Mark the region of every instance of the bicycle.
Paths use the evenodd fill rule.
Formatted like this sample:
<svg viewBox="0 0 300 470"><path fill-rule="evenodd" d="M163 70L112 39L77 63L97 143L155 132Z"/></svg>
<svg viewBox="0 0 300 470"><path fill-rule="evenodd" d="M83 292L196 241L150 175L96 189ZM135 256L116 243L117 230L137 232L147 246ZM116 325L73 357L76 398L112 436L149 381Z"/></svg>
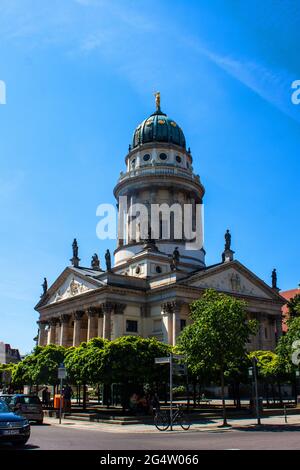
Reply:
<svg viewBox="0 0 300 470"><path fill-rule="evenodd" d="M159 431L165 431L169 428L171 424L170 413L167 411L156 410L154 418L154 423L156 427ZM177 424L181 426L183 430L189 430L191 424L189 418L183 413L183 408L180 404L173 413L172 418L172 425Z"/></svg>

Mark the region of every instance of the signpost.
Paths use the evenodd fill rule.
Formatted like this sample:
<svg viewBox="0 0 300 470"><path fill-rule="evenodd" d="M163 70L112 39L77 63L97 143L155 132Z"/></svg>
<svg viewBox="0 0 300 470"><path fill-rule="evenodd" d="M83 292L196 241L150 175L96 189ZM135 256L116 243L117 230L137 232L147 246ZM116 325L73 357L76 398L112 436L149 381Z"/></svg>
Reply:
<svg viewBox="0 0 300 470"><path fill-rule="evenodd" d="M179 360L184 359L183 355L174 354L171 352L169 356L170 357L165 357L155 358L155 364L169 364L170 378L169 377L170 387L170 429L172 432L173 428L173 370L175 366L174 364L174 360ZM185 364L181 365L176 364L177 372L178 372L180 366L182 372L182 366L186 369L186 368ZM180 374L183 375L185 374Z"/></svg>
<svg viewBox="0 0 300 470"><path fill-rule="evenodd" d="M60 400L59 419L59 424L61 424L62 410L62 395L63 379L65 379L67 375L66 369L64 365L64 363L61 363L59 368L58 369L58 377L60 380Z"/></svg>

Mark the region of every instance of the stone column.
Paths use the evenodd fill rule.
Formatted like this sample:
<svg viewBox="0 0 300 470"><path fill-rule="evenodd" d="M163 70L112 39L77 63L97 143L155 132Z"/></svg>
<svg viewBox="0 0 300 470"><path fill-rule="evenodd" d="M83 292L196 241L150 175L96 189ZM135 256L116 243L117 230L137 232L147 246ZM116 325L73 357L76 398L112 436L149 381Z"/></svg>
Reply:
<svg viewBox="0 0 300 470"><path fill-rule="evenodd" d="M282 335L282 317L280 316L281 317L277 316L275 320L276 330L276 341L277 343Z"/></svg>
<svg viewBox="0 0 300 470"><path fill-rule="evenodd" d="M110 340L111 338L111 317L113 308L113 304L109 302L106 302L101 305L103 313L103 338L106 339Z"/></svg>
<svg viewBox="0 0 300 470"><path fill-rule="evenodd" d="M125 304L120 304L118 303L114 305L113 326L113 339L115 339L123 335L124 335L123 318L123 316L126 306Z"/></svg>
<svg viewBox="0 0 300 470"><path fill-rule="evenodd" d="M46 329L46 327L48 323L45 321L38 321L37 323L39 327L38 338L38 346L45 346L47 343L47 337L48 333Z"/></svg>
<svg viewBox="0 0 300 470"><path fill-rule="evenodd" d="M58 319L56 318L53 318L49 319L49 326L47 342L48 346L50 344L55 344L56 330L56 326L58 322Z"/></svg>
<svg viewBox="0 0 300 470"><path fill-rule="evenodd" d="M97 336L103 338L103 314L102 310L101 310L98 316L98 321Z"/></svg>
<svg viewBox="0 0 300 470"><path fill-rule="evenodd" d="M264 337L264 322L265 318L262 314L261 316L258 316L259 325L258 334L258 348L259 350L263 349Z"/></svg>
<svg viewBox="0 0 300 470"><path fill-rule="evenodd" d="M84 314L84 311L80 310L74 312L74 318L73 337L73 346L76 347L80 345L81 339L81 320Z"/></svg>
<svg viewBox="0 0 300 470"><path fill-rule="evenodd" d="M62 314L60 318L61 325L60 330L60 337L59 344L62 346L68 346L69 325L70 316L69 314Z"/></svg>
<svg viewBox="0 0 300 470"><path fill-rule="evenodd" d="M178 336L180 333L180 312L182 304L182 302L176 301L166 303L163 307L164 311L168 316L168 343L174 346L176 345L176 341Z"/></svg>
<svg viewBox="0 0 300 470"><path fill-rule="evenodd" d="M166 339L168 343L169 344L173 345L173 302L168 302L162 305L162 312L164 317L163 320L166 329L167 335Z"/></svg>
<svg viewBox="0 0 300 470"><path fill-rule="evenodd" d="M97 336L98 316L99 312L99 308L95 307L89 307L87 311L88 319L87 339L87 341Z"/></svg>

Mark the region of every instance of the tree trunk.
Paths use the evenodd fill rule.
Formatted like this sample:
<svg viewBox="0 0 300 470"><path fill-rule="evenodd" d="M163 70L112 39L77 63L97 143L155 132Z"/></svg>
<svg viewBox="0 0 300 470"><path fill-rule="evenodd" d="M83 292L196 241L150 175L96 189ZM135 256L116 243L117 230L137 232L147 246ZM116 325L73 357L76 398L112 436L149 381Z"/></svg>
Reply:
<svg viewBox="0 0 300 470"><path fill-rule="evenodd" d="M283 403L282 396L281 385L280 381L277 382L278 388L279 398L281 406Z"/></svg>
<svg viewBox="0 0 300 470"><path fill-rule="evenodd" d="M86 408L86 384L83 384L83 409L85 412Z"/></svg>
<svg viewBox="0 0 300 470"><path fill-rule="evenodd" d="M196 397L197 393L196 388L196 382L194 378L193 381L193 399L194 407L196 407Z"/></svg>
<svg viewBox="0 0 300 470"><path fill-rule="evenodd" d="M223 426L228 426L226 412L225 394L224 376L224 372L222 367L221 369L221 375L220 373L221 379L221 393L222 399L223 417Z"/></svg>
<svg viewBox="0 0 300 470"><path fill-rule="evenodd" d="M240 390L240 382L238 379L235 384L236 390L236 407L237 409L241 409L241 405Z"/></svg>

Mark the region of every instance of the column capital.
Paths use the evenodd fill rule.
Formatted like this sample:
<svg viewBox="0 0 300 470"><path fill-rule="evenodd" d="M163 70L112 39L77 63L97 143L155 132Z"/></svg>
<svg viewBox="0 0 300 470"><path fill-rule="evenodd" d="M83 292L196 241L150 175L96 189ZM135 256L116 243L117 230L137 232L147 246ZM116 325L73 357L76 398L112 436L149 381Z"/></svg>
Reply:
<svg viewBox="0 0 300 470"><path fill-rule="evenodd" d="M71 315L69 314L63 314L60 316L60 320L62 324L63 323L65 324L69 322Z"/></svg>
<svg viewBox="0 0 300 470"><path fill-rule="evenodd" d="M78 310L73 313L75 321L76 320L80 320L83 316L85 312L84 310Z"/></svg>
<svg viewBox="0 0 300 470"><path fill-rule="evenodd" d="M162 309L163 314L169 314L178 313L180 310L183 303L182 301L176 301L178 300L174 301L163 303L161 307Z"/></svg>
<svg viewBox="0 0 300 470"><path fill-rule="evenodd" d="M47 327L48 324L49 326L49 322L45 320L40 320L36 322L38 324L39 328L43 328Z"/></svg>
<svg viewBox="0 0 300 470"><path fill-rule="evenodd" d="M101 304L102 311L105 313L110 313L112 312L114 308L114 304L111 302L106 302Z"/></svg>
<svg viewBox="0 0 300 470"><path fill-rule="evenodd" d="M125 304L118 303L114 304L114 313L117 314L124 314L124 311L126 307L126 304Z"/></svg>
<svg viewBox="0 0 300 470"><path fill-rule="evenodd" d="M99 306L90 306L92 307L88 307L87 312L88 316L91 317L95 317L99 316L102 312L102 308Z"/></svg>
<svg viewBox="0 0 300 470"><path fill-rule="evenodd" d="M51 318L48 320L49 325L52 326L56 326L57 323L59 323L59 318L55 317Z"/></svg>

